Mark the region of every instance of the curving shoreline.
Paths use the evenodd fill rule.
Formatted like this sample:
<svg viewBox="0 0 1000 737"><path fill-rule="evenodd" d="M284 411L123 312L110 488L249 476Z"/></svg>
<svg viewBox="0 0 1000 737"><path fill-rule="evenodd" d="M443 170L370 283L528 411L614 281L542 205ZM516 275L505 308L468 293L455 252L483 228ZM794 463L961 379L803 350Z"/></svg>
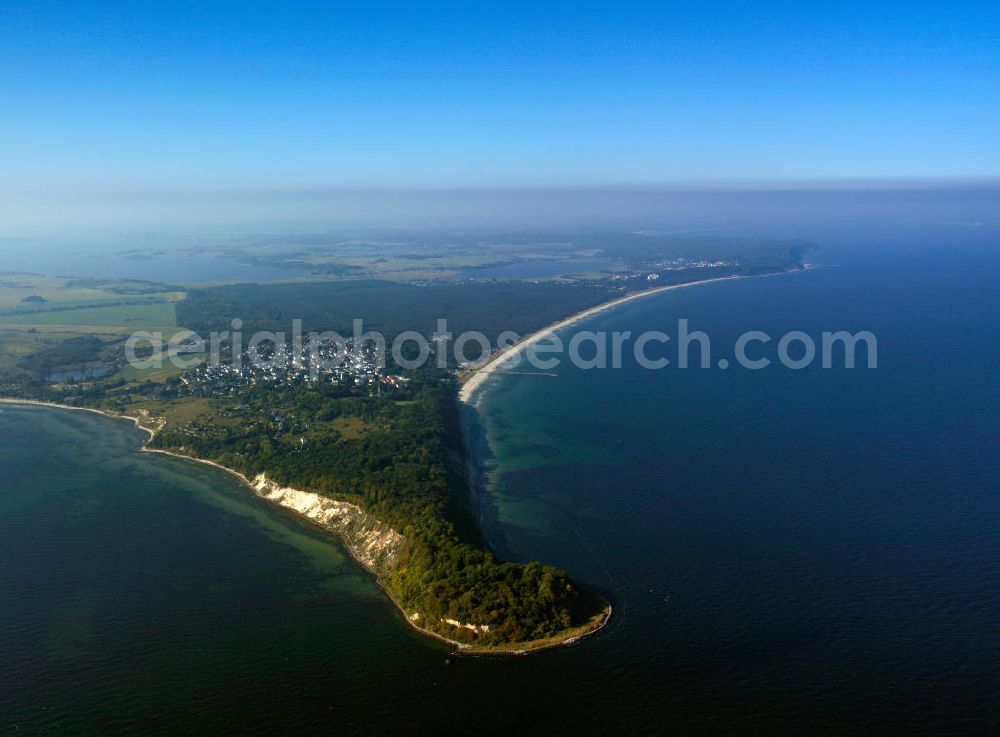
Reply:
<svg viewBox="0 0 1000 737"><path fill-rule="evenodd" d="M658 287L628 294L586 309L547 326L523 338L516 343L492 355L482 366L475 368L462 384L459 391L459 401L469 404L477 390L481 388L493 373L497 371L506 360L522 353L530 347L560 330L592 316L626 303L672 290L715 282L751 278L755 276L732 275Z"/></svg>
<svg viewBox="0 0 1000 737"><path fill-rule="evenodd" d="M140 430L146 433L147 437L138 450L142 452L154 453L213 467L230 475L249 489L251 493L272 505L288 510L337 536L353 559L373 576L374 580L400 614L404 622L414 630L450 645L460 654L475 655L521 655L572 645L602 630L608 625L613 612L611 604L605 601L603 609L584 624L553 637L497 646L484 646L461 642L421 626L410 616L379 578L378 572L359 557L347 538L300 510L277 502L260 493L254 481L237 471L213 461L173 451L147 447L162 426L152 427L143 423L153 418L114 413L99 409L30 399L0 398L0 404L24 405L89 412L112 419L130 421ZM493 355L481 366L466 377L459 390L458 401L470 405L475 394L502 365L508 359L521 353L556 332L592 316L629 302L676 289L715 282L749 278L754 276L732 275L658 287L628 294L586 309L555 322L523 338L518 342ZM472 493L481 493L480 489L474 489Z"/></svg>
<svg viewBox="0 0 1000 737"><path fill-rule="evenodd" d="M92 408L28 399L0 398L0 404L27 406L87 412L114 420L133 422L136 428L148 435L137 451L162 455L212 467L228 474L242 483L256 496L275 506L292 512L338 537L352 558L373 576L374 581L401 615L402 620L414 630L455 647L457 653L469 655L522 655L575 644L584 638L601 630L609 623L613 609L610 604L586 623L570 630L567 635L504 645L487 646L464 643L420 626L415 619L411 618L389 589L380 581L377 570L362 560L347 539L319 521L298 509L277 502L259 492L257 484L242 473L213 461L172 451L147 447L161 427L151 427L142 423L144 418ZM304 495L312 493L289 489ZM332 503L342 503L334 499L328 498Z"/></svg>

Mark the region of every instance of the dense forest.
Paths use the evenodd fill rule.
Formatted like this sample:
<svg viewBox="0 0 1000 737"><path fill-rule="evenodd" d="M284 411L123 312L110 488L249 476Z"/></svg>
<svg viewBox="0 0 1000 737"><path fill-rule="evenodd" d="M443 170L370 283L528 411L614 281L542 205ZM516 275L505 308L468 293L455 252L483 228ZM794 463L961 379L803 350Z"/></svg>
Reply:
<svg viewBox="0 0 1000 737"><path fill-rule="evenodd" d="M278 388L265 385L251 386L238 396L217 400L216 413L163 431L153 441L155 447L175 449L217 462L251 476L261 472L280 484L358 503L404 536L405 541L400 562L392 570L378 571L381 583L406 612L421 612L421 625L447 636L484 645L514 643L551 637L586 622L601 611L603 603L597 596L573 583L564 572L534 562L526 565L499 561L481 546L470 497L452 377L432 370L415 376L407 388L384 397L360 395L335 385L306 383ZM445 618L490 628L488 633L476 633L444 623Z"/></svg>
<svg viewBox="0 0 1000 737"><path fill-rule="evenodd" d="M601 278L590 281L558 281L434 282L420 285L377 280L231 285L190 290L185 300L177 304L177 323L202 335L214 330L227 330L230 319L239 317L246 333L257 330L289 331L294 318L302 321L304 330L332 330L349 336L355 319L363 320L364 330L381 332L389 341L404 331L416 331L429 337L438 329L438 319L447 320L448 330L456 335L466 331L480 331L494 344L501 333L508 330L523 336L574 313L633 291L718 277L736 275L750 276L798 267L809 244L796 241L764 241L735 239L675 240L626 233L608 241L595 240L606 255L622 260L638 271L614 279ZM665 269L657 267L658 260L666 257L715 260L721 265ZM469 345L468 359L475 359L476 344ZM645 278L651 273L656 275L655 283Z"/></svg>
<svg viewBox="0 0 1000 737"><path fill-rule="evenodd" d="M290 330L292 319L301 319L305 330L333 330L349 336L355 319L363 319L365 330L378 331L391 338L407 330L414 330L429 336L437 329L437 319L447 319L449 330L455 333L477 330L494 340L505 329L526 334L573 313L608 300L617 295L608 286L543 283L506 282L481 284L460 283L419 286L386 281L365 280L359 281L290 284L234 285L192 290L177 306L178 323L199 333L226 328L229 318L238 317L244 322L244 330Z"/></svg>
<svg viewBox="0 0 1000 737"><path fill-rule="evenodd" d="M420 612L420 625L445 636L488 646L549 639L584 627L606 607L597 595L573 583L564 572L537 563L521 564L499 561L483 546L470 493L468 471L456 401L456 380L453 372L428 366L412 371L383 393L382 384L309 381L301 377L207 386L182 394L183 375L126 378L123 373L88 382L52 384L44 373L59 366L102 360L121 340L82 335L41 349L0 372L0 392L125 412L145 411L169 418L153 445L214 461L252 477L262 472L278 484L355 503L403 536L402 552L390 569L375 571L381 584L406 613ZM637 234L601 246L605 252L627 260L640 269L625 278L577 282L402 283L376 280L234 285L190 290L177 307L177 323L202 335L230 329L231 319L240 318L245 335L258 330L290 331L293 320L301 320L304 331L333 330L350 336L355 318L364 320L364 330L381 332L389 340L410 329L430 336L446 318L449 332L480 331L492 340L505 330L525 335L576 312L631 291L717 276L768 273L798 266L806 244L785 242L716 241L670 248L665 240ZM671 268L645 274L666 252L716 260L698 267ZM445 623L446 618L477 627L476 631Z"/></svg>

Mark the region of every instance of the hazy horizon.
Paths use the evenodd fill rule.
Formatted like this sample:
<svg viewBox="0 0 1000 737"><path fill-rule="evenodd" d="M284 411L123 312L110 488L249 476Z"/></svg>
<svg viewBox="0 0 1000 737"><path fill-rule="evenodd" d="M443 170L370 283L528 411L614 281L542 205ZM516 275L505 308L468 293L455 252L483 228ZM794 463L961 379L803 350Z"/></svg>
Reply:
<svg viewBox="0 0 1000 737"><path fill-rule="evenodd" d="M98 189L84 192L71 190L9 194L0 201L0 242L67 240L112 236L163 238L252 235L256 233L307 232L342 229L531 229L570 230L580 228L669 229L673 230L747 228L750 234L777 225L793 228L800 224L881 222L885 223L995 225L1000 207L1000 180L916 180L838 181L732 183L727 188L716 183L585 187L495 187L439 189L206 189L186 191Z"/></svg>
<svg viewBox="0 0 1000 737"><path fill-rule="evenodd" d="M0 239L104 238L114 234L191 237L347 227L497 227L756 228L776 219L987 219L1000 191L1000 55L995 40L1000 13L983 5L908 4L899 8L850 2L831 7L640 3L560 6L509 4L250 6L241 3L83 4L54 2L6 2L0 12L0 86L5 90L0 135ZM974 204L956 205L956 191Z"/></svg>

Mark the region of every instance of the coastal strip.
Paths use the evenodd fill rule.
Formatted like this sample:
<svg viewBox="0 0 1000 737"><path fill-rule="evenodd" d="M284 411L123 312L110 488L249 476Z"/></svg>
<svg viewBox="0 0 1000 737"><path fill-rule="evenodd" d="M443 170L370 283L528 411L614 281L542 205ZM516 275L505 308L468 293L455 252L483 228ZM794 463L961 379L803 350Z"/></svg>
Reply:
<svg viewBox="0 0 1000 737"><path fill-rule="evenodd" d="M582 639L603 629L610 621L612 608L610 604L585 624L553 637L503 645L487 646L470 644L451 639L418 624L417 619L410 615L379 578L378 571L381 555L372 555L370 535L365 548L351 541L343 524L331 524L331 518L343 517L348 506L369 519L367 527L386 528L391 536L403 540L400 535L352 503L280 486L268 480L264 474L259 474L253 481L241 473L216 462L172 451L147 447L161 426L153 427L142 423L153 418L114 413L94 408L28 399L0 398L0 404L15 405L87 412L114 420L131 422L147 436L138 452L153 453L212 467L228 474L242 483L256 496L274 506L289 510L339 538L353 559L373 576L375 582L400 613L404 622L416 631L453 646L458 653L469 655L522 655L575 644ZM379 532L380 537L388 536Z"/></svg>
<svg viewBox="0 0 1000 737"><path fill-rule="evenodd" d="M148 436L140 450L147 450L151 452L162 452L146 448L145 445L155 436L156 430L142 424L140 418L128 415L122 415L94 408L84 407L37 400L14 398L0 398L0 404L36 406L46 408L88 412L102 416L110 419L130 421L140 430L146 432ZM207 461L201 461L213 465L218 465ZM231 469L222 469L228 471Z"/></svg>
<svg viewBox="0 0 1000 737"><path fill-rule="evenodd" d="M500 369L505 361L524 352L529 348L559 331L592 316L629 302L672 290L711 283L753 277L740 275L732 275L658 287L629 294L586 309L543 328L494 354L481 366L475 368L462 384L459 391L459 401L470 404L477 390L484 385L491 375Z"/></svg>

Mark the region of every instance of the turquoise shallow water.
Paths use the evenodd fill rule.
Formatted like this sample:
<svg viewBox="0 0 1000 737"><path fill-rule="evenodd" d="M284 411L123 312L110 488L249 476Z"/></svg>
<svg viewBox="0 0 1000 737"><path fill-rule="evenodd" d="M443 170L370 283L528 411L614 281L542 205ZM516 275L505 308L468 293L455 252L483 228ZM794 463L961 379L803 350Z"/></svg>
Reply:
<svg viewBox="0 0 1000 737"><path fill-rule="evenodd" d="M713 369L646 371L627 358L621 370L582 370L563 363L558 379L504 375L486 393L479 406L493 456L488 462L492 503L485 509L491 540L515 558L527 551L577 573L609 593L618 611L605 656L623 669L613 681L635 708L618 712L624 721L652 718L675 729L801 729L839 733L886 729L949 731L989 730L998 724L995 689L1000 674L1000 392L996 391L999 256L991 247L885 248L874 252L832 247L814 257L832 266L786 276L707 285L662 294L589 319L579 330L662 330L676 337L680 317L713 338ZM796 329L814 336L838 330L872 330L879 339L879 368L791 370L775 365L760 371L715 368L744 330L761 330L775 337Z"/></svg>
<svg viewBox="0 0 1000 737"><path fill-rule="evenodd" d="M368 578L323 534L254 498L225 473L136 451L142 437L130 425L80 413L3 406L0 419L0 731L32 734L323 733L740 733L991 732L998 726L996 686L1000 679L1000 527L996 313L1000 260L992 248L970 247L866 251L830 248L815 257L838 267L669 292L592 318L584 329L672 329L679 316L710 334L722 353L742 330L872 330L880 337L878 370L639 370L583 371L562 365L557 379L505 375L489 386L480 405L491 482L484 502L487 533L504 555L559 564L612 599L617 611L610 628L576 647L520 659L459 658L409 629Z"/></svg>

